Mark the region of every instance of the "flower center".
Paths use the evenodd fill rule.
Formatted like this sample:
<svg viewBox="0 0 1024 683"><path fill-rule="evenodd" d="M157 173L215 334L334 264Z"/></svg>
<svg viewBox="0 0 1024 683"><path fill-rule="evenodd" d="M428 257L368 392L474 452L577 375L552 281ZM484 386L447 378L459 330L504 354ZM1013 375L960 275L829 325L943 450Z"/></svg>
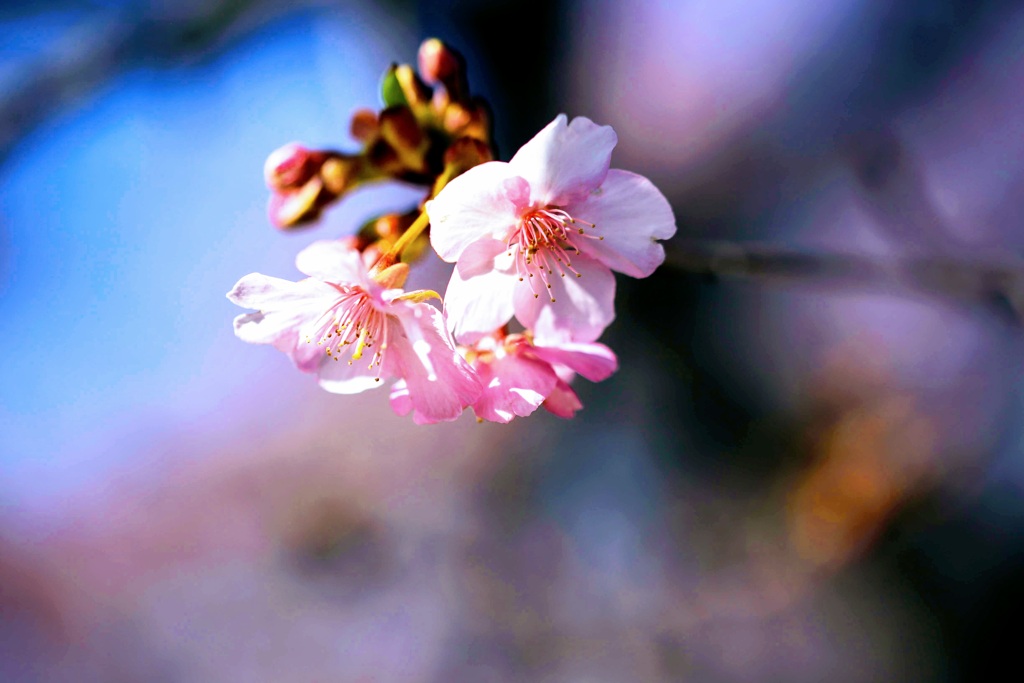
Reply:
<svg viewBox="0 0 1024 683"><path fill-rule="evenodd" d="M318 332L317 344L325 347L326 355L337 362L348 354L348 365L363 358L365 350L372 349L368 369L377 368L377 382L380 378L381 366L388 343L388 331L387 316L376 308L371 297L361 287L349 285L334 285L340 293L337 303L325 312L314 327ZM315 336L306 338L306 343L312 343Z"/></svg>
<svg viewBox="0 0 1024 683"><path fill-rule="evenodd" d="M562 209L549 207L531 210L522 216L506 242L509 249L508 255L513 255L520 281L528 281L534 296L539 297L540 291L547 290L552 303L555 299L551 292L551 279L556 275L564 278L568 272L578 277L583 276L572 266L572 257L581 253L578 245L582 239L605 239L586 231L597 228L594 224L574 218Z"/></svg>

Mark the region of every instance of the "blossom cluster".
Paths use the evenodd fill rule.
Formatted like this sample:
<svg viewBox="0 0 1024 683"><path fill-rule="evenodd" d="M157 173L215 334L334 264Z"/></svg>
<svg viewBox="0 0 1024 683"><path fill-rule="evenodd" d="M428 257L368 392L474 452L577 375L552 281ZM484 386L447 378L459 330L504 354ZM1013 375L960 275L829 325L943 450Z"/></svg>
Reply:
<svg viewBox="0 0 1024 683"><path fill-rule="evenodd" d="M421 423L451 421L470 408L480 420L506 423L543 407L560 417L571 417L582 405L570 384L577 374L597 383L617 370L617 356L598 340L614 318L615 271L634 277L648 277L665 259L661 243L677 230L671 206L647 178L609 167L616 133L583 117L558 116L506 162L493 161L488 127L473 124L487 108L469 98L460 57L439 41L430 40L420 48L420 79L406 67L392 67L385 79L385 105L389 86L403 91L375 119L377 127L360 157L307 150L297 145L286 146L268 159L267 179L272 191L271 216L279 226L298 225L344 192L324 193L332 159L362 159L354 165L375 167L374 175L408 178L418 172L429 193L419 216L383 216L354 238L314 242L298 255L295 266L308 277L296 283L255 273L243 277L227 295L232 302L254 311L235 318L235 332L244 341L271 345L288 355L300 370L317 375L320 386L333 393L360 393L394 378L389 400L395 412ZM429 244L441 259L455 265L443 299L434 291L402 289L429 227ZM443 147L440 154L421 145L416 155L395 153L387 173L380 142L428 140ZM402 137L379 133L399 117L407 121ZM477 112L476 119L449 115L452 109ZM444 163L430 171L426 160L441 157Z"/></svg>

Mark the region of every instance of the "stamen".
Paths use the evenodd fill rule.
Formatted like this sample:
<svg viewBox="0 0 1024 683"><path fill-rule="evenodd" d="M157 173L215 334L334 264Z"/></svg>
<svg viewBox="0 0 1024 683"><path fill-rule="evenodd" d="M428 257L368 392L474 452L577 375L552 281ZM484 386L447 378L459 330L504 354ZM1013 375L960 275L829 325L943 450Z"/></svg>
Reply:
<svg viewBox="0 0 1024 683"><path fill-rule="evenodd" d="M513 255L520 282L529 280L531 292L539 299L539 290L533 285L535 273L548 291L551 287L548 277L557 274L561 279L571 272L578 278L583 276L573 267L571 255L580 255L581 251L577 243L578 239L604 239L601 235L587 234L587 228L596 229L595 224L571 216L562 209L549 207L534 210L523 216L507 240L508 255ZM585 226L572 229L577 224Z"/></svg>
<svg viewBox="0 0 1024 683"><path fill-rule="evenodd" d="M387 345L388 326L387 316L376 308L369 294L357 286L338 286L340 295L334 306L322 314L311 328L320 331L305 340L310 343L316 338L317 344L325 347L325 356L338 362L347 350L352 350L347 361L349 365L362 359L366 350L370 349L368 369L378 368L376 380L380 379L380 370Z"/></svg>

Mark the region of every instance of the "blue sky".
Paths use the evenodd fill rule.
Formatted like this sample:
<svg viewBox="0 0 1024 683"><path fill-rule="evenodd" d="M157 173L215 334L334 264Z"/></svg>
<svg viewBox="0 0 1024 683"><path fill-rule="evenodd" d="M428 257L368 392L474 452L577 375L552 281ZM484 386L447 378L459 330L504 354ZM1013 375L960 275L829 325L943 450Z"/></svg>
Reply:
<svg viewBox="0 0 1024 683"><path fill-rule="evenodd" d="M359 105L375 105L381 67L393 60L414 58L381 41L383 17L373 17L374 33L367 32L354 9L348 17L300 14L264 28L209 63L187 68L133 70L122 75L37 129L0 170L0 312L6 332L0 339L4 367L0 395L0 495L10 503L27 504L109 474L109 467L130 466L133 453L161 435L192 432L224 435L275 412L252 391L254 385L280 398L316 390L269 349L248 347L234 338L229 321L238 311L223 296L239 277L254 270L294 278L293 255L310 241L348 233L379 206L408 204L416 195L407 189L384 189L357 196L316 230L286 236L275 232L266 220L262 165L269 151L294 139L315 145L344 146L349 112Z"/></svg>

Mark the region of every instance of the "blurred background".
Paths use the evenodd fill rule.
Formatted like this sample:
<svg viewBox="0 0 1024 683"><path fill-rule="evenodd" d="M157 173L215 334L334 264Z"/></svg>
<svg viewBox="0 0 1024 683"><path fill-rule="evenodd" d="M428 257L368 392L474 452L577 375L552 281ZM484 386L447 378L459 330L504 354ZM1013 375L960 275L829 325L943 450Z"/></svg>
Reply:
<svg viewBox="0 0 1024 683"><path fill-rule="evenodd" d="M681 244L707 238L832 254L932 256L964 260L1017 258L1024 244L1024 7L1008 0L846 0L516 1L8 0L0 7L0 353L0 681L708 681L974 681L1015 662L1019 630L1007 625L1024 607L1024 533L1020 318L1011 295L953 301L918 290L693 275L673 264ZM313 240L350 234L370 216L415 205L421 192L401 185L360 190L309 230L280 234L266 221L262 161L287 141L354 150L346 122L356 107L377 105L379 77L390 62L414 62L420 40L438 35L466 54L472 88L493 104L499 148L505 159L560 111L613 125L620 137L612 165L650 176L673 202L680 229L666 266L646 281L619 280L618 319L603 338L620 356L620 372L600 385L577 382L585 409L569 422L541 412L507 426L459 422L420 428L390 412L384 390L357 397L327 395L272 348L246 345L234 338L226 290L252 270L294 279L293 255Z"/></svg>

